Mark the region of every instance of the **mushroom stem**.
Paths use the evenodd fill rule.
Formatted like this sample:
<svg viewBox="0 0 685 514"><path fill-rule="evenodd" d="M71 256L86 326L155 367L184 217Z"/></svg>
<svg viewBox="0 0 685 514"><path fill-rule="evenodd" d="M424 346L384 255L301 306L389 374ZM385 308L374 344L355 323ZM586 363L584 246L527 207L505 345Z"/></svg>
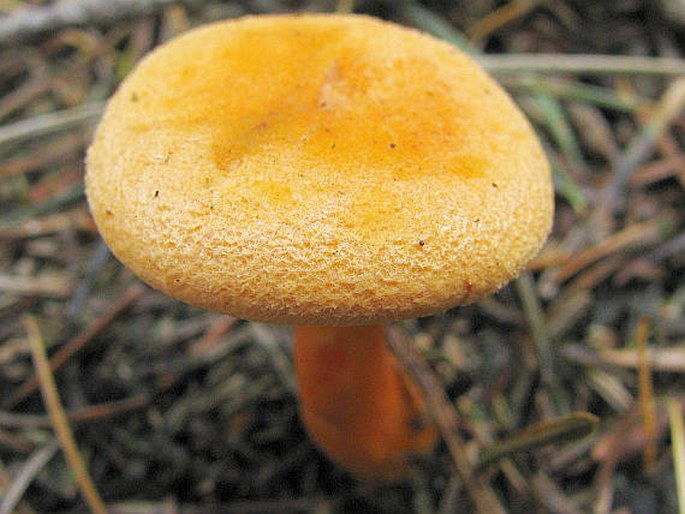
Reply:
<svg viewBox="0 0 685 514"><path fill-rule="evenodd" d="M434 426L428 422L424 412L424 403L414 384L401 370L394 356L386 346L386 325L381 325L342 327L300 326L294 327L294 350L302 419L313 440L322 448L333 461L362 479L383 480L398 480L409 473L408 458L413 455L427 454L432 448L436 438Z"/></svg>

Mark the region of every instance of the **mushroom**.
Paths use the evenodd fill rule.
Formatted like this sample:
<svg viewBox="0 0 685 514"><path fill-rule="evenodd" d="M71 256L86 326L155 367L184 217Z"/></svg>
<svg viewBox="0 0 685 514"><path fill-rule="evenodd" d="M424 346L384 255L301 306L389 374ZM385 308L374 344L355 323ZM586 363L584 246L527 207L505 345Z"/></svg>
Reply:
<svg viewBox="0 0 685 514"><path fill-rule="evenodd" d="M157 49L141 62L111 98L87 156L87 197L98 228L115 255L151 286L193 305L246 319L294 325L294 351L302 418L312 438L336 462L363 479L395 479L406 475L408 456L430 452L435 440L435 428L423 420L423 403L412 380L403 373L385 345L386 322L425 316L479 299L514 278L546 240L553 212L553 193L547 160L528 122L505 92L467 56L445 43L417 31L362 15L249 16L196 28Z"/></svg>

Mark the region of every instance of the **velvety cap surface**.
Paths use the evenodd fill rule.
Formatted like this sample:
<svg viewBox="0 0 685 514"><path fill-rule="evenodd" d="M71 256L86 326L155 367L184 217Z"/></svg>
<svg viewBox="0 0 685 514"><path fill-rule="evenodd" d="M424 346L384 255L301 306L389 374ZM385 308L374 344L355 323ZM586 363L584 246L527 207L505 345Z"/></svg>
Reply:
<svg viewBox="0 0 685 514"><path fill-rule="evenodd" d="M133 71L109 103L87 158L87 195L97 226L116 256L152 286L191 304L249 319L302 324L358 324L421 316L474 300L510 281L541 247L551 226L553 195L548 165L530 126L508 96L467 57L449 45L412 30L362 16L304 15L248 17L195 29L154 51Z"/></svg>

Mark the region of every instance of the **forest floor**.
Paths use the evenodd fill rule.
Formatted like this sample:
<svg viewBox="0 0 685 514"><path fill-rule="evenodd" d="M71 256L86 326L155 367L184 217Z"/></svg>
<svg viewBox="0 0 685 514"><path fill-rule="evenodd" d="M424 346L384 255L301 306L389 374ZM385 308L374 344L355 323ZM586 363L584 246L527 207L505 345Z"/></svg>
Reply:
<svg viewBox="0 0 685 514"><path fill-rule="evenodd" d="M457 413L467 456L474 462L491 459L477 471L505 513L685 514L685 470L674 465L685 453L685 136L685 11L679 0L510 0L210 1L90 1L91 10L72 10L74 0L0 0L0 513L88 512L99 495L111 513L431 513L478 512L442 443L404 483L384 486L359 483L329 462L309 440L298 419L289 330L197 310L144 286L108 253L89 214L83 190L84 156L105 101L137 61L155 46L196 25L249 13L354 10L430 32L470 51L512 95L538 131L555 172L556 224L545 248L518 280L486 300L433 317L398 324L418 345ZM76 454L88 463L84 478L67 460L59 430L73 433ZM58 393L67 416L59 427L44 407L51 391ZM95 490L84 496L78 483L87 478ZM40 367L42 350L50 356L50 368ZM27 19L20 11L29 5L36 9Z"/></svg>

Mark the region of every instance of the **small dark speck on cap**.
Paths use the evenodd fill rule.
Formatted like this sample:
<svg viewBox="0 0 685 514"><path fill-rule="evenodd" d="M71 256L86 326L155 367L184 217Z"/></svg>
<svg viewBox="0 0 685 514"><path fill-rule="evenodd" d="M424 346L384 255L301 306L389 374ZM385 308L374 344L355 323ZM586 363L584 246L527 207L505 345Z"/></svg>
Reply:
<svg viewBox="0 0 685 514"><path fill-rule="evenodd" d="M159 190L155 190L154 195L155 198L158 198L159 196L160 191Z"/></svg>
<svg viewBox="0 0 685 514"><path fill-rule="evenodd" d="M425 245L425 241L423 240L419 240L418 242L419 246L423 247Z"/></svg>

